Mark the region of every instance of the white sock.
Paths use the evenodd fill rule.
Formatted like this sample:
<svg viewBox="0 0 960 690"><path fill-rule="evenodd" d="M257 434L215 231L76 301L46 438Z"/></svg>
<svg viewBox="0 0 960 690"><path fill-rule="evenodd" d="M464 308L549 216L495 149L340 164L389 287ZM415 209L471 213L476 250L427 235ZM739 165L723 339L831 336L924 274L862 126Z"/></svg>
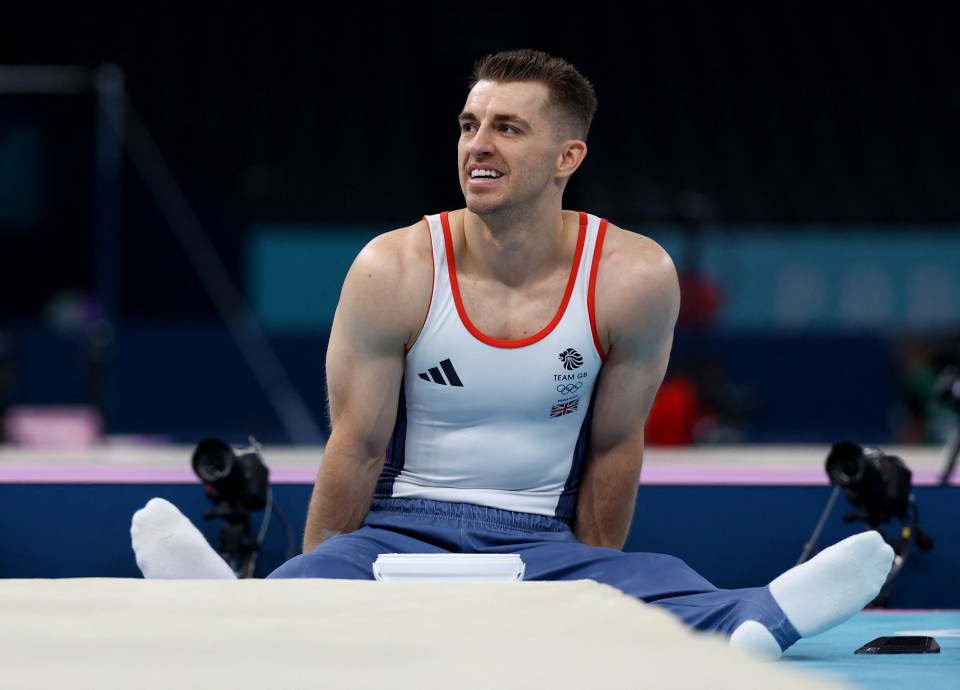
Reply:
<svg viewBox="0 0 960 690"><path fill-rule="evenodd" d="M884 584L893 564L894 552L878 532L872 530L848 538L825 549L810 560L789 570L770 583L770 592L803 638L818 634L841 623L860 611L877 596Z"/></svg>
<svg viewBox="0 0 960 690"><path fill-rule="evenodd" d="M893 564L894 552L878 532L872 530L848 538L825 549L810 560L789 570L772 581L769 586L771 593L797 631L803 638L819 634L845 621L860 611L877 596L884 584ZM777 658L779 648L771 633L755 622L750 621L739 626L731 637L730 645L767 658Z"/></svg>
<svg viewBox="0 0 960 690"><path fill-rule="evenodd" d="M209 544L201 532L171 503L161 498L154 498L134 514L131 527L131 538L137 564L146 579L236 579L236 575L225 561Z"/></svg>

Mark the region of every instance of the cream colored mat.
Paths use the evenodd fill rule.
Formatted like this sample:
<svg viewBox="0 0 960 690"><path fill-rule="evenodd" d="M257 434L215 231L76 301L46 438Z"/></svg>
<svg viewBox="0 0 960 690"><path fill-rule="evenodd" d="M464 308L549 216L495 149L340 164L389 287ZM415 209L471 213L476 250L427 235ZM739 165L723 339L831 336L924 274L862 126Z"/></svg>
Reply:
<svg viewBox="0 0 960 690"><path fill-rule="evenodd" d="M313 580L174 581L88 578L55 580L0 580L0 688L169 688L180 690L191 688L528 688L775 688L779 690L839 687L818 677L803 675L776 662L761 662L734 652L719 638L691 633L664 611L643 604L611 588L590 582L474 584L452 583L396 583Z"/></svg>

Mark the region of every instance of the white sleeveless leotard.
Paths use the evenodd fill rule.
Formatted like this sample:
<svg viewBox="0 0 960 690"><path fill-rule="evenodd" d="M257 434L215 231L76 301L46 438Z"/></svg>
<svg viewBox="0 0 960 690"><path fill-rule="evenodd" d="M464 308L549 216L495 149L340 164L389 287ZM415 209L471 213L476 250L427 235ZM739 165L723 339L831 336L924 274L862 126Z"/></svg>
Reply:
<svg viewBox="0 0 960 690"><path fill-rule="evenodd" d="M576 252L563 302L551 322L538 333L520 340L501 340L483 334L468 320L458 288L447 212L426 217L432 241L434 273L433 294L423 329L407 355L396 424L376 491L377 498L416 498L474 504L573 520L579 474L588 440L592 393L604 357L596 333L593 305L594 280L607 221L581 212Z"/></svg>

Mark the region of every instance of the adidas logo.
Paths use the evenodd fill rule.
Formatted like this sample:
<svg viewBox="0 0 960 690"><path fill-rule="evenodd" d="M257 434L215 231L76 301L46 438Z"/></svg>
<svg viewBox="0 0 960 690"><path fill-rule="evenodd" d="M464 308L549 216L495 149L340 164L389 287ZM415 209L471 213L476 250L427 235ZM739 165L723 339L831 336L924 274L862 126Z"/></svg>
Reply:
<svg viewBox="0 0 960 690"><path fill-rule="evenodd" d="M433 382L442 385L448 385L462 387L463 385L450 359L445 359L439 363L439 367L431 367L427 373L418 373L419 377L424 380Z"/></svg>

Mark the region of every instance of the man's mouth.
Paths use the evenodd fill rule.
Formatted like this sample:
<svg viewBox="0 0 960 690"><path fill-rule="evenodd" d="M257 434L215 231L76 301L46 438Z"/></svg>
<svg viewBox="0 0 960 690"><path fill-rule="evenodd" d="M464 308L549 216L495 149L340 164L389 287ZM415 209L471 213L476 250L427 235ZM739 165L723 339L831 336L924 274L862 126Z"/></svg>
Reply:
<svg viewBox="0 0 960 690"><path fill-rule="evenodd" d="M498 171L489 169L475 169L470 171L470 179L496 179L502 177L502 173Z"/></svg>

